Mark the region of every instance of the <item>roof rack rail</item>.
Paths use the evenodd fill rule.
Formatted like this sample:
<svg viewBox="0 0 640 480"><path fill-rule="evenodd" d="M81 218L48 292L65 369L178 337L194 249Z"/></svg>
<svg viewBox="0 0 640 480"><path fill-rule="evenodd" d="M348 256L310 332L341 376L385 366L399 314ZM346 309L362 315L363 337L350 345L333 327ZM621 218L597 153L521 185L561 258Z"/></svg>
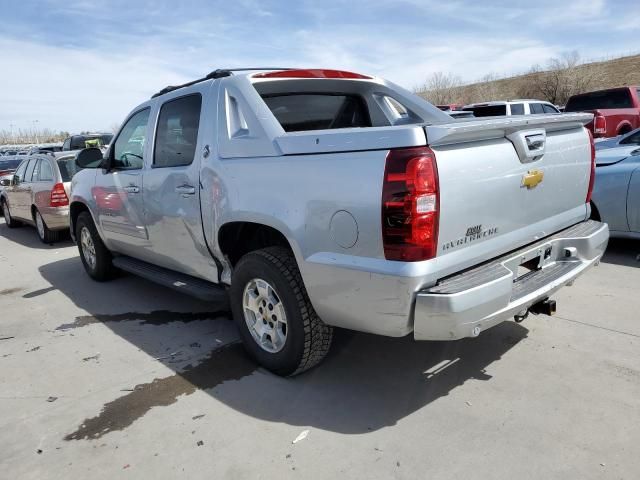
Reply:
<svg viewBox="0 0 640 480"><path fill-rule="evenodd" d="M247 68L217 69L211 72L204 77L176 86L167 86L152 96L151 98L155 98L159 96L181 88L193 85L208 80L221 78L229 76L233 74L233 72L248 71L284 70L293 70L293 68L263 67L251 67Z"/></svg>

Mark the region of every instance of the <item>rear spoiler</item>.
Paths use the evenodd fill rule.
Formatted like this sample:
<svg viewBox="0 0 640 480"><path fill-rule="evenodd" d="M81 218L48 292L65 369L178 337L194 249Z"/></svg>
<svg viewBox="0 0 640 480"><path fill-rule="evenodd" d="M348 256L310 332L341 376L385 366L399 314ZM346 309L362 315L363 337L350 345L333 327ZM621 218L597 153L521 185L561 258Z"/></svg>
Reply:
<svg viewBox="0 0 640 480"><path fill-rule="evenodd" d="M518 130L540 128L544 128L547 132L581 127L593 120L593 115L589 113L567 113L561 114L527 115L519 116L465 119L460 119L450 123L426 125L427 144L434 146L488 139L502 138Z"/></svg>

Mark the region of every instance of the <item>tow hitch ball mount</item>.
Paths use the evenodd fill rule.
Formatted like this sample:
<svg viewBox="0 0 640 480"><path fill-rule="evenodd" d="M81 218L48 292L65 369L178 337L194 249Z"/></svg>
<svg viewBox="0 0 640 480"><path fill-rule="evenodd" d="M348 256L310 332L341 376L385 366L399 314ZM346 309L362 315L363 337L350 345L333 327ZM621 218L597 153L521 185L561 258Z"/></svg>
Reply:
<svg viewBox="0 0 640 480"><path fill-rule="evenodd" d="M556 313L556 301L547 298L536 303L527 309L520 312L515 315L514 319L517 323L521 323L523 321L528 317L529 313L538 314L544 314L550 316Z"/></svg>

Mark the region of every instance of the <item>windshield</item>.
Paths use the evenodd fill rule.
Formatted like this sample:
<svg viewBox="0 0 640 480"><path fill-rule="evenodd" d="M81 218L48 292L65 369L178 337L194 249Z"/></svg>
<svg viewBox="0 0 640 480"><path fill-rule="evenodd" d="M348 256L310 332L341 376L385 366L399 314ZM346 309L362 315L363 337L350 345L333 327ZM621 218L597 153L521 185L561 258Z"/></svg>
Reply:
<svg viewBox="0 0 640 480"><path fill-rule="evenodd" d="M57 163L61 176L63 182L70 182L74 175L82 169L78 167L75 160L75 156L71 157L68 157L57 159Z"/></svg>
<svg viewBox="0 0 640 480"><path fill-rule="evenodd" d="M565 112L587 111L599 109L609 109L632 108L633 105L630 93L628 89L613 90L593 92L574 96L570 98L565 108Z"/></svg>

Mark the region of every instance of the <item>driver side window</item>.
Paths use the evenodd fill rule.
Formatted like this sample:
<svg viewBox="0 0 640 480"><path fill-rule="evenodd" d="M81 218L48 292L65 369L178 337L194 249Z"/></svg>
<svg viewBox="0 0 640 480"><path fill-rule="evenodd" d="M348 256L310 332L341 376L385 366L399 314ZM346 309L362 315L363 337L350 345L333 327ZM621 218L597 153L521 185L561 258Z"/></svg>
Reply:
<svg viewBox="0 0 640 480"><path fill-rule="evenodd" d="M147 127L150 111L150 107L136 113L129 119L120 132L113 146L112 154L111 167L116 169L125 170L132 170L141 169L144 163L143 154L146 141L147 131Z"/></svg>

